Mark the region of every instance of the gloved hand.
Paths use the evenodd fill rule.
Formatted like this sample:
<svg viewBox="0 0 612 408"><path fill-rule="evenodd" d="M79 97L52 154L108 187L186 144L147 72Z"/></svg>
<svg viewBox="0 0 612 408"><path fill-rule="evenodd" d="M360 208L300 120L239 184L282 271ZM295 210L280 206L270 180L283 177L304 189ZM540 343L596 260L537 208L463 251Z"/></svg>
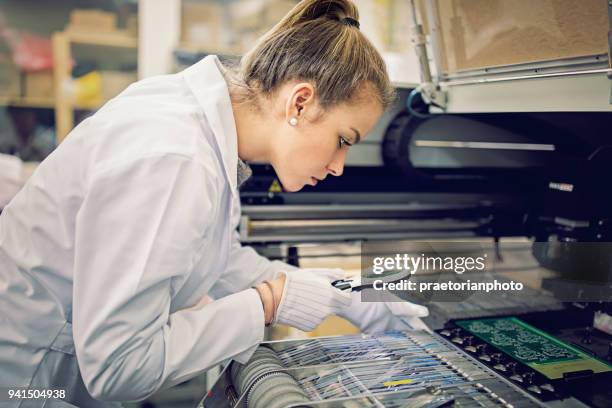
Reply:
<svg viewBox="0 0 612 408"><path fill-rule="evenodd" d="M317 327L327 316L338 313L352 303L350 293L341 291L332 286L331 282L344 278L344 271L337 269L301 269L287 273L281 300L277 310L275 323L285 324L306 331L310 331Z"/></svg>
<svg viewBox="0 0 612 408"><path fill-rule="evenodd" d="M418 318L428 316L428 309L424 306L417 305L406 301L402 301L398 298L398 302L361 302L361 294L358 292L351 292L351 304L339 312L338 315L347 319L365 333L374 333L386 331L398 331L414 329L423 329L427 326Z"/></svg>
<svg viewBox="0 0 612 408"><path fill-rule="evenodd" d="M291 274L295 272L300 273L311 273L318 276L328 279L332 282L336 280L344 279L346 277L346 273L343 269L335 268L299 268L290 266L294 269L288 269L286 268L280 272L286 275Z"/></svg>

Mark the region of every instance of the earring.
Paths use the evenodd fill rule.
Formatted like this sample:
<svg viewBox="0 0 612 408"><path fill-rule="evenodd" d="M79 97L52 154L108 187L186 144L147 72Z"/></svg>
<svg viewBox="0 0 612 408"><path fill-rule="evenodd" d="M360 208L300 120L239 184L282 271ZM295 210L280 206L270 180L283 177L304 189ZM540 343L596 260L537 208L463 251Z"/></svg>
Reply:
<svg viewBox="0 0 612 408"><path fill-rule="evenodd" d="M292 117L289 121L289 124L292 126L296 126L298 123L298 119L296 117Z"/></svg>

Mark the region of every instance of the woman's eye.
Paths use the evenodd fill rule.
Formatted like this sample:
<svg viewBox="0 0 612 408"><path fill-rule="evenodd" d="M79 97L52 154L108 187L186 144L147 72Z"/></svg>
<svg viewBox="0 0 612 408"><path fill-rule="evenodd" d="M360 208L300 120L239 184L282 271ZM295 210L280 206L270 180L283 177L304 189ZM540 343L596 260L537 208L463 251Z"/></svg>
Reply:
<svg viewBox="0 0 612 408"><path fill-rule="evenodd" d="M339 137L339 148L341 148L345 145L349 147L353 145L347 140L343 137Z"/></svg>

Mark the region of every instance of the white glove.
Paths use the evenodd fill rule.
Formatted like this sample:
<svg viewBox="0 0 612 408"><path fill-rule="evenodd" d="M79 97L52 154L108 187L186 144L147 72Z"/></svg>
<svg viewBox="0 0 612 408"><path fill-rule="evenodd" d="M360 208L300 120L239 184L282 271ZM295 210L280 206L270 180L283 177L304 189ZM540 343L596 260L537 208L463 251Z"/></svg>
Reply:
<svg viewBox="0 0 612 408"><path fill-rule="evenodd" d="M276 312L276 318L274 323L278 323L288 325L304 331L310 331L317 327L327 316L337 314L352 303L350 293L341 291L332 286L331 282L344 278L344 271L337 269L302 269L287 273L281 301Z"/></svg>
<svg viewBox="0 0 612 408"><path fill-rule="evenodd" d="M330 282L337 280L345 279L346 275L345 271L343 269L335 268L295 268L280 272L282 273L289 274L296 272L299 273L311 273L320 277L331 280Z"/></svg>
<svg viewBox="0 0 612 408"><path fill-rule="evenodd" d="M341 310L338 315L345 318L366 333L374 333L388 331L399 331L415 329L423 329L427 326L418 318L427 316L429 313L427 307L404 301L399 298L397 302L361 302L361 292L351 292L351 305Z"/></svg>

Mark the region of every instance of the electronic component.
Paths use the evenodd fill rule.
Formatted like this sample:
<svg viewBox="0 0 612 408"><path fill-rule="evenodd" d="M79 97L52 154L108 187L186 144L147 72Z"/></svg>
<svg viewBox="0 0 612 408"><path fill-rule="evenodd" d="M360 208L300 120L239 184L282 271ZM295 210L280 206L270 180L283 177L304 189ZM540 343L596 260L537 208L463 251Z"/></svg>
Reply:
<svg viewBox="0 0 612 408"><path fill-rule="evenodd" d="M455 324L499 349L515 359L543 374L550 379L557 379L562 378L564 373L585 370L590 370L595 373L612 371L612 366L586 354L586 353L543 332L515 317L497 318L455 321Z"/></svg>
<svg viewBox="0 0 612 408"><path fill-rule="evenodd" d="M246 365L232 363L224 372L209 394L200 405L204 407L222 407L275 408L294 406L307 407L427 407L450 406L475 407L536 407L541 405L537 400L504 380L460 351L456 350L437 335L421 331L334 337L263 343Z"/></svg>
<svg viewBox="0 0 612 408"><path fill-rule="evenodd" d="M456 347L462 349L516 385L543 401L563 400L572 397L579 399L591 406L606 407L611 403L605 386L600 386L612 382L612 364L596 357L588 353L577 345L570 344L516 317L515 316L456 320L437 332ZM582 338L590 338L593 334L587 334Z"/></svg>

